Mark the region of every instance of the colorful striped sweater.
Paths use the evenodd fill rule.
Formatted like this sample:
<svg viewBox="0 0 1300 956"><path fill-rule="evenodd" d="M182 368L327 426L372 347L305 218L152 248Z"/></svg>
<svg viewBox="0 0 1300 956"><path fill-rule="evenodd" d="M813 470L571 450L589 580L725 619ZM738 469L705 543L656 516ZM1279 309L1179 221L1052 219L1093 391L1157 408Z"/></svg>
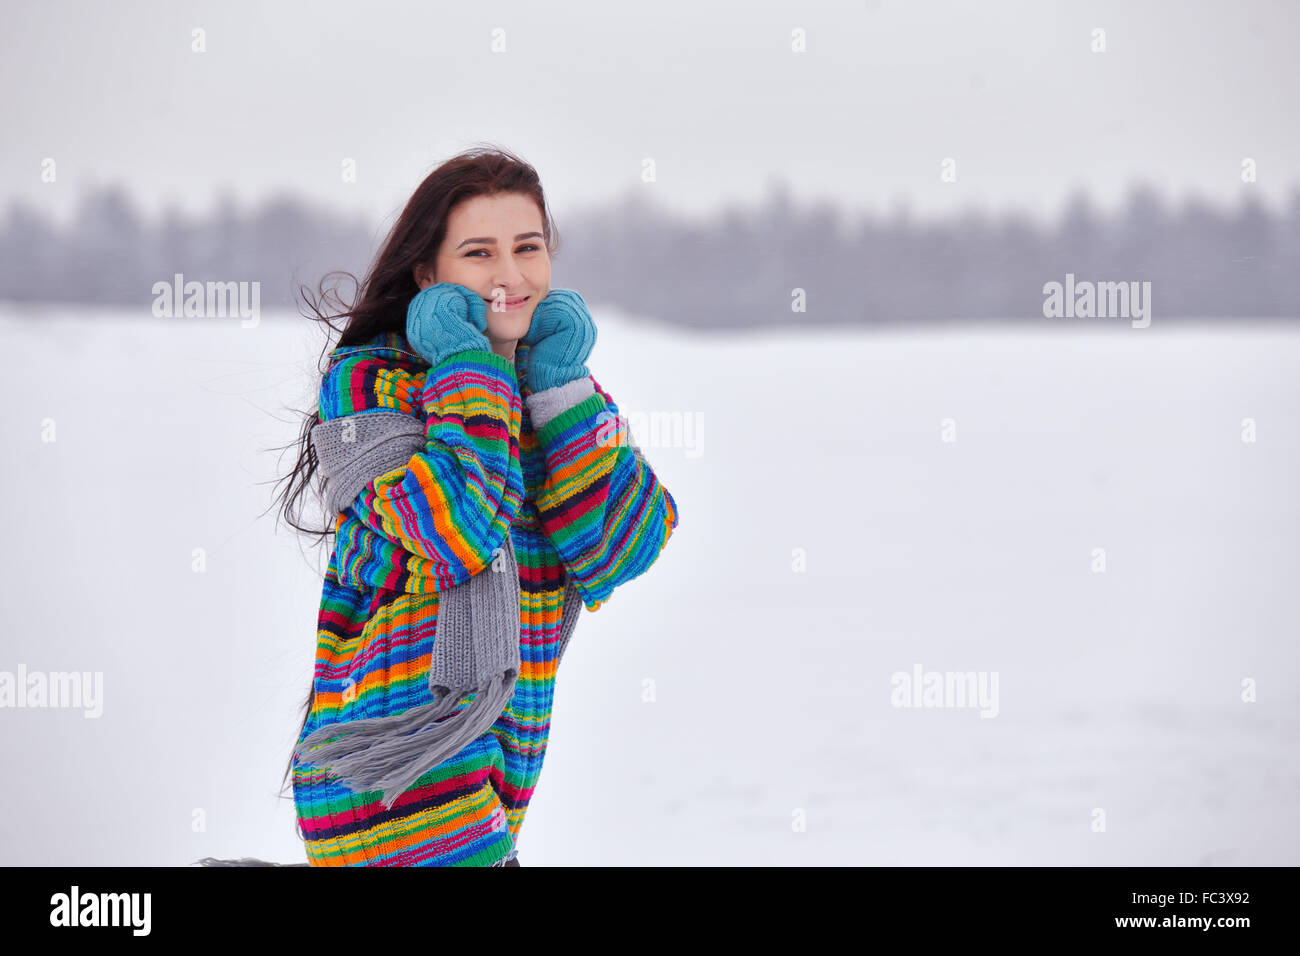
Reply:
<svg viewBox="0 0 1300 956"><path fill-rule="evenodd" d="M379 791L355 794L309 762L294 761L294 806L311 865L491 865L508 857L515 845L546 754L556 674L563 646L560 631L566 585L593 612L620 586L647 571L678 524L677 504L636 447L628 443L614 400L591 378L593 393L533 430L524 386L528 346L519 344L514 364L490 351L459 351L431 369L395 331L358 346L335 350L320 389L319 420L372 411L403 412L424 420L428 445L405 466L375 478L336 519L333 549L325 575L318 618L313 698L299 741L318 728L335 722L390 715L433 700L427 681L440 592L485 568L493 558L486 543L508 526L520 575L520 671L513 697L487 733L421 777L386 810Z"/></svg>

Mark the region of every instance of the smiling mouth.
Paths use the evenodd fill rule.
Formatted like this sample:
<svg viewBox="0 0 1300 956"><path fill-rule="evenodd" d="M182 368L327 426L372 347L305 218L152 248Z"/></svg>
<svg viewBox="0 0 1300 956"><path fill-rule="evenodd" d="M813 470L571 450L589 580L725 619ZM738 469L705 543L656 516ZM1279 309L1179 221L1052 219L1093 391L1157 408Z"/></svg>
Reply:
<svg viewBox="0 0 1300 956"><path fill-rule="evenodd" d="M523 306L531 296L524 296L522 297L507 298L502 300L503 306L499 311L510 311L515 310ZM487 300L492 306L496 300Z"/></svg>

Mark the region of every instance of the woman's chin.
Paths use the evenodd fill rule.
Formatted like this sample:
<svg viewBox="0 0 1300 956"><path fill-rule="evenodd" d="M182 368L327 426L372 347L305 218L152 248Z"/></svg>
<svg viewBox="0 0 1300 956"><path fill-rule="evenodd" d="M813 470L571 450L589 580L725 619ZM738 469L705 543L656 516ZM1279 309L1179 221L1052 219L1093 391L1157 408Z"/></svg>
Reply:
<svg viewBox="0 0 1300 956"><path fill-rule="evenodd" d="M502 341L516 341L523 338L530 326L530 320L526 317L524 319L498 323L489 326L490 337Z"/></svg>

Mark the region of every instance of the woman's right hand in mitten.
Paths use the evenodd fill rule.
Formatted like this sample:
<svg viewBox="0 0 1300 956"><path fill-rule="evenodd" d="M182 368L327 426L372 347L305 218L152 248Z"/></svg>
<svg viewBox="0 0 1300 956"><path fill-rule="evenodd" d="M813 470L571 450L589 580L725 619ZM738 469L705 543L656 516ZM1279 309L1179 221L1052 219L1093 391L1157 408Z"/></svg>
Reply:
<svg viewBox="0 0 1300 956"><path fill-rule="evenodd" d="M414 350L434 367L450 355L467 350L492 350L485 333L487 329L486 304L480 296L462 285L444 282L430 285L414 296L408 308L405 336Z"/></svg>

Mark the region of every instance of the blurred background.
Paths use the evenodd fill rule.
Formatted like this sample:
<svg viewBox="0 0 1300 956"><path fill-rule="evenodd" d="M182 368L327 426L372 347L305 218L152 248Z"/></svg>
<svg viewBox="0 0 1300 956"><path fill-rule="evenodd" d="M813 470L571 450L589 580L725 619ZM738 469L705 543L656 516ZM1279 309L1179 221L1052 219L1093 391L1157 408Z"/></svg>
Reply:
<svg viewBox="0 0 1300 956"><path fill-rule="evenodd" d="M0 864L184 865L204 855L302 862L290 789L279 789L311 678L324 552L275 519L274 494L293 464L302 417L314 410L327 329L303 317L300 293L337 268L361 276L415 187L445 158L484 142L510 148L538 168L561 237L551 285L582 291L600 328L590 365L679 507L681 523L653 568L581 621L558 679L548 758L518 842L522 865L875 864L1295 865L1300 862L1300 651L1300 553L1300 124L1299 11L1288 2L660 3L628 14L599 4L58 2L8 8L0 52L0 317L7 367L0 380L9 550L0 562L9 612L0 635ZM259 289L252 315L159 315L155 287L179 277ZM997 692L995 715L944 697L940 706L900 706L901 674L976 674ZM95 706L36 707L22 689L32 672L94 674Z"/></svg>

